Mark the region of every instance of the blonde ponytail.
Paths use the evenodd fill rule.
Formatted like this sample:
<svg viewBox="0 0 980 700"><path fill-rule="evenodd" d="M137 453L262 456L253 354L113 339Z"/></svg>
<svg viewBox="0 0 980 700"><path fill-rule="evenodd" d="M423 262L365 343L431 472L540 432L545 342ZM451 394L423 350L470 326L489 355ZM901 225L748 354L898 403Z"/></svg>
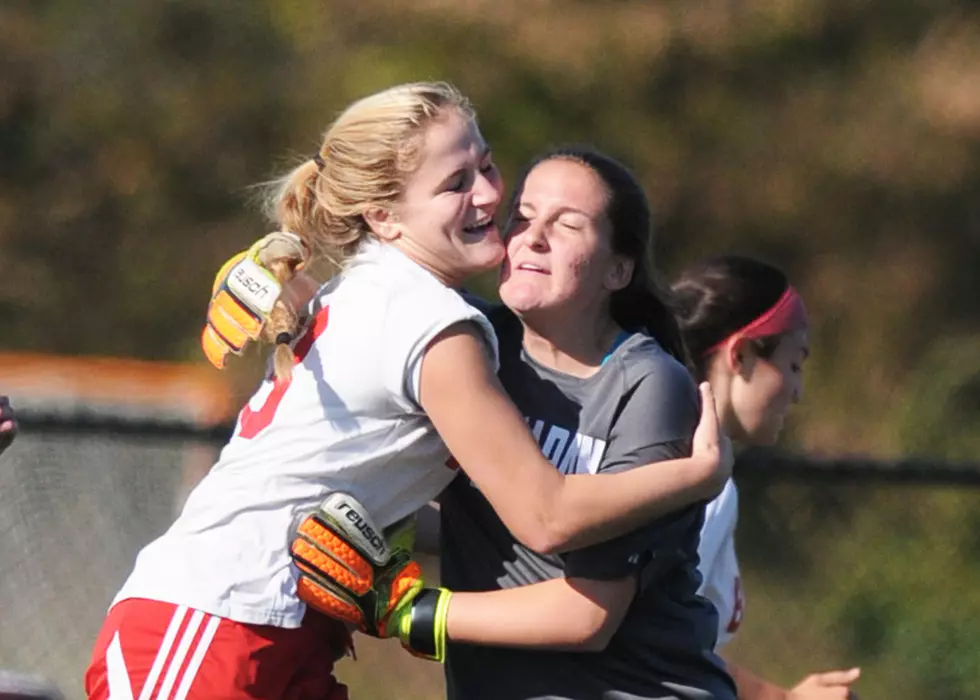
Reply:
<svg viewBox="0 0 980 700"><path fill-rule="evenodd" d="M298 236L310 251L312 256L316 254L315 244L319 238L318 232L326 214L320 207L316 193L319 167L314 160L308 160L272 184L272 192L266 203L267 214L279 224L280 230L290 232ZM292 344L301 331L300 315L283 294L275 304L267 319L262 331L261 340L274 345L273 367L276 378L290 379L295 360ZM297 259L281 258L264 262L265 266L273 273L284 289L295 276Z"/></svg>
<svg viewBox="0 0 980 700"><path fill-rule="evenodd" d="M273 367L276 378L286 380L290 379L294 363L294 355L291 344L297 336L300 329L299 314L285 299L279 298L268 317L262 333L262 340L275 344ZM284 289L295 275L295 267L285 260L277 260L267 265Z"/></svg>

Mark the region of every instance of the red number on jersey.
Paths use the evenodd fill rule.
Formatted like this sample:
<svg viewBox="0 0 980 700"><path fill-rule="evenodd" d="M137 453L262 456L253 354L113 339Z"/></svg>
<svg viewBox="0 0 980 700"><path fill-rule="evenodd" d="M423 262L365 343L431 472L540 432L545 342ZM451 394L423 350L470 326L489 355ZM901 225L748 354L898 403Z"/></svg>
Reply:
<svg viewBox="0 0 980 700"><path fill-rule="evenodd" d="M285 379L275 378L272 389L259 409L253 411L248 404L241 411L239 421L239 430L237 436L246 439L252 439L262 430L270 424L279 406L286 391L291 383L291 379ZM327 327L329 307L325 307L316 314L311 325L293 348L294 364L299 364L304 360L316 339L320 336Z"/></svg>
<svg viewBox="0 0 980 700"><path fill-rule="evenodd" d="M740 577L736 576L734 580L734 602L732 616L726 629L727 632L733 634L738 630L743 618L745 601L742 589Z"/></svg>

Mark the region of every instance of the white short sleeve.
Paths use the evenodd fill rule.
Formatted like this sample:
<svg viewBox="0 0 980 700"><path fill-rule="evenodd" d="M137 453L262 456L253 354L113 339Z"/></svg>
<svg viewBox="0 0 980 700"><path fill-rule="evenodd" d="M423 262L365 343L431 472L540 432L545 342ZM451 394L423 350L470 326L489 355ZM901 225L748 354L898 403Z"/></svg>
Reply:
<svg viewBox="0 0 980 700"><path fill-rule="evenodd" d="M449 327L460 322L474 322L483 333L490 359L496 372L498 362L496 337L492 327L484 315L453 290L445 289L443 294L413 294L407 294L392 302L394 306L386 316L390 325L385 334L385 387L393 394L403 397L419 408L421 367L425 352L432 340Z"/></svg>

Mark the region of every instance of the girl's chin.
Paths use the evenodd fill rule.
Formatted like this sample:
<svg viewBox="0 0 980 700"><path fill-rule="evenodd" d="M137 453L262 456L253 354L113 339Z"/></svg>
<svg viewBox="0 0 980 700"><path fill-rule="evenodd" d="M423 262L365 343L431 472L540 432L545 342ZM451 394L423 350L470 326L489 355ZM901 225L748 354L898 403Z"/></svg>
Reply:
<svg viewBox="0 0 980 700"><path fill-rule="evenodd" d="M486 268L497 268L503 263L506 253L506 249L499 237L495 242L489 241L485 242L481 248L485 250L486 264Z"/></svg>
<svg viewBox="0 0 980 700"><path fill-rule="evenodd" d="M540 294L535 290L519 284L509 284L505 283L499 288L498 293L501 300L505 305L513 311L518 313L527 312L538 309L542 307L542 302Z"/></svg>

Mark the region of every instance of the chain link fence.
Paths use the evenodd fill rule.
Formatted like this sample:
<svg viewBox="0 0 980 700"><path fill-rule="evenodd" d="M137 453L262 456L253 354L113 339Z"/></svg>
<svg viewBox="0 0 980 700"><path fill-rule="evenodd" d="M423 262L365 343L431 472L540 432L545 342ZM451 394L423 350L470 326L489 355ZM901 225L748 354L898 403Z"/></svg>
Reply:
<svg viewBox="0 0 980 700"><path fill-rule="evenodd" d="M860 665L864 671L857 688L862 698L899 700L980 698L980 485L980 466L911 462L887 463L855 459L823 460L766 452L744 453L735 471L742 498L738 542L747 594L746 617L739 635L726 653L763 676L788 686L812 671ZM30 420L22 418L23 434L0 461L0 668L48 678L71 700L83 697L82 678L96 633L114 593L128 573L139 548L169 526L189 490L213 463L223 438L223 431L202 432L183 426L76 420ZM358 659L343 661L337 671L355 699L391 697L426 700L444 696L440 667L405 655L396 643L360 638L357 642ZM438 577L432 559L422 561L429 575Z"/></svg>

